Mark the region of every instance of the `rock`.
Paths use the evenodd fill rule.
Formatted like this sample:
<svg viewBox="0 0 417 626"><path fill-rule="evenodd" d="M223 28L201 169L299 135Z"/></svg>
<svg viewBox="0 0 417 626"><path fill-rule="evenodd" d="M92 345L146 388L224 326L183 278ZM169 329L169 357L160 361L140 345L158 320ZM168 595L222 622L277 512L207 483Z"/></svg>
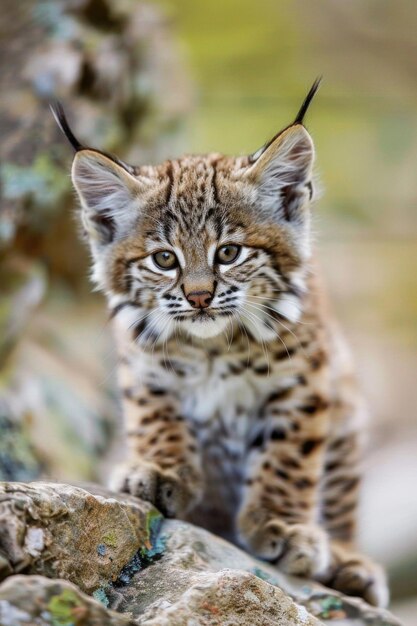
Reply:
<svg viewBox="0 0 417 626"><path fill-rule="evenodd" d="M76 586L63 580L50 580L41 576L13 576L0 586L0 625L5 626L26 626L30 625L43 626L133 626L133 622L126 617L108 610L99 603L79 591Z"/></svg>
<svg viewBox="0 0 417 626"><path fill-rule="evenodd" d="M10 381L15 362L15 348L27 326L31 321L35 311L41 301L46 289L45 273L40 264L17 257L0 261L0 277L1 293L0 302L0 458L0 480L30 480L38 476L41 470L40 464L27 429L27 412L20 410L19 396L10 389Z"/></svg>
<svg viewBox="0 0 417 626"><path fill-rule="evenodd" d="M0 626L20 626L28 623L55 626L114 624L139 624L146 626L309 626L330 623L340 626L400 626L388 612L370 607L362 600L345 597L316 583L284 575L276 567L255 559L235 546L202 529L178 520L161 521L161 517L152 506L133 497L113 493L91 484L83 488L60 484L36 483L4 483L0 488L0 571L4 577L24 571L73 582L100 602L102 607L83 595L80 590L61 580L50 581L40 576L10 576L0 588ZM51 607L59 613L54 616Z"/></svg>
<svg viewBox="0 0 417 626"><path fill-rule="evenodd" d="M83 143L117 154L136 163L155 162L184 151L184 117L190 109L192 94L174 23L164 8L141 0L21 0L7 3L7 11L0 11L0 110L2 140L0 170L0 480L25 481L53 476L62 481L96 480L102 477L102 465L116 438L118 414L112 372L115 366L114 351L102 329L107 325L105 306L96 296L90 295L88 246L82 241L73 215L77 206L69 175L73 151L56 124L47 104L58 99L62 101L74 130Z"/></svg>
<svg viewBox="0 0 417 626"><path fill-rule="evenodd" d="M48 102L58 99L68 104L83 142L125 156L135 151L142 159L167 157L181 132L180 123L191 104L191 91L172 23L154 3L145 4L136 0L63 0L52 4L38 0L21 0L8 6L7 16L0 14L0 87L4 96L0 105L2 120L2 162L0 166L0 246L10 246L17 236L20 249L23 242L18 236L23 229L31 236L24 246L28 252L35 239L43 247L48 231L73 202L67 163L71 152L61 135L48 109ZM67 265L69 271L76 258L73 254ZM60 256L60 246L56 247L55 255Z"/></svg>
<svg viewBox="0 0 417 626"><path fill-rule="evenodd" d="M5 483L0 486L0 550L7 558L13 572L17 573L23 570L30 574L41 574L51 578L63 578L78 585L82 590L90 593L116 579L124 567L140 549L151 549L154 532L160 520L160 515L150 504L133 499L128 496L94 495L81 488L65 485L38 482L29 484L19 483Z"/></svg>
<svg viewBox="0 0 417 626"><path fill-rule="evenodd" d="M13 478L21 480L30 480L36 478L41 471L41 466L37 458L27 431L24 415L17 415L13 409L13 403L9 401L8 397L0 398L0 479L4 479L8 480Z"/></svg>
<svg viewBox="0 0 417 626"><path fill-rule="evenodd" d="M187 626L191 624L201 626L211 626L215 624L250 626L315 626L321 623L307 612L305 608L296 604L282 590L267 583L251 574L239 571L223 570L215 573L205 573L197 574L192 585L172 604L165 602L154 608L152 617L148 617L149 612L141 617L138 623L148 626Z"/></svg>
<svg viewBox="0 0 417 626"><path fill-rule="evenodd" d="M77 587L63 580L50 580L41 576L13 576L0 586L0 622L2 626L22 626L35 623L39 626L132 626L138 624L149 626L213 626L218 624L234 626L238 623L243 626L318 626L321 622L309 615L305 609L297 605L279 589L248 573L225 570L217 573L201 573L197 582L173 604L163 603L150 619L144 616L135 621L111 610L80 592Z"/></svg>
<svg viewBox="0 0 417 626"><path fill-rule="evenodd" d="M153 548L156 556L148 566L135 573L127 584L118 583L107 589L106 594L110 608L129 613L141 624L179 626L192 624L191 617L199 616L195 626L209 624L302 624L333 623L336 619L338 626L399 626L399 622L386 611L371 607L361 600L344 596L313 582L285 575L275 567L252 557L235 546L205 530L177 520L165 520ZM265 613L260 613L256 598L260 599L260 604ZM247 591L247 601L242 605L242 597ZM218 622L209 622L210 609L212 620L217 616Z"/></svg>
<svg viewBox="0 0 417 626"><path fill-rule="evenodd" d="M103 473L103 467L119 443L116 422L119 413L114 379L108 373L113 351L110 333L103 332L106 322L106 312L101 302L91 302L90 298L73 300L72 295L65 292L55 295L50 294L40 310L34 311L38 275L34 262L16 264L15 258L0 263L0 480L29 481L52 477L58 481L71 483L86 480L97 480Z"/></svg>
<svg viewBox="0 0 417 626"><path fill-rule="evenodd" d="M280 590L247 573L225 570L218 573L200 575L200 581L191 587L175 604L162 606L155 617L150 619L144 618L134 621L128 617L110 610L79 591L76 586L63 580L50 580L41 576L12 576L0 588L0 623L4 626L19 626L35 622L40 626L132 626L139 623L148 626L212 626L216 624L250 626L318 626L320 622L308 614L304 608L297 605Z"/></svg>
<svg viewBox="0 0 417 626"><path fill-rule="evenodd" d="M30 320L35 310L41 301L46 289L45 274L40 264L30 263L20 258L14 258L0 263L0 281L2 294L0 310L0 369L4 364L6 359L16 343L20 335Z"/></svg>

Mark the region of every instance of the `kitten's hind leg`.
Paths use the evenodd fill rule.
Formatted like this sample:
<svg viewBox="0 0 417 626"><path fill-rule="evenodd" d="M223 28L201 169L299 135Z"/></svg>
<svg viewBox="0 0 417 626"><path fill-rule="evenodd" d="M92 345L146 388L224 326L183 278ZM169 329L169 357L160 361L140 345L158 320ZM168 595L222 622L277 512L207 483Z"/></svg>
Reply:
<svg viewBox="0 0 417 626"><path fill-rule="evenodd" d="M331 421L333 432L327 446L324 469L320 490L321 496L321 521L331 539L331 564L329 570L321 580L326 584L347 595L360 596L371 604L378 606L386 606L389 595L386 578L381 567L368 558L358 553L355 548L358 500L361 474L360 467L363 450L363 429L367 416L353 376L348 372L345 376L341 376L337 382L338 399L332 407Z"/></svg>
<svg viewBox="0 0 417 626"><path fill-rule="evenodd" d="M380 607L386 607L389 600L389 591L385 574L383 568L364 555L354 552L350 547L338 542L331 542L331 548L332 558L331 565L326 575L318 578L324 584L341 592L347 595L360 597L372 605Z"/></svg>
<svg viewBox="0 0 417 626"><path fill-rule="evenodd" d="M334 436L329 442L326 452L324 471L320 486L321 502L320 518L331 539L347 543L354 543L356 534L358 498L361 477L359 468L361 451L360 436L357 432L353 431Z"/></svg>

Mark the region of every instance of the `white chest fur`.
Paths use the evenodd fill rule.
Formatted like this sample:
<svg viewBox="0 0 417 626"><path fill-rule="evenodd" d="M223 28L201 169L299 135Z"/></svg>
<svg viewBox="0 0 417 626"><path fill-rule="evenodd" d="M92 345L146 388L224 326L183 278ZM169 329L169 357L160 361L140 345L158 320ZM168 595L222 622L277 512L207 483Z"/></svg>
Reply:
<svg viewBox="0 0 417 626"><path fill-rule="evenodd" d="M239 505L242 485L250 462L250 444L267 424L261 411L270 394L280 388L294 384L294 361L271 361L261 348L248 355L245 349L241 354L217 351L212 355L194 346L187 346L175 351L166 350L164 354L131 354L131 368L138 383L142 381L148 385L163 388L167 395L172 394L180 403L180 410L195 434L199 444L206 485L206 490L201 506L204 518L213 510L234 511Z"/></svg>
<svg viewBox="0 0 417 626"><path fill-rule="evenodd" d="M239 448L246 445L259 416L260 410L268 395L282 386L287 386L292 382L294 371L292 363L271 363L262 351L248 356L246 352L241 354L231 353L217 354L209 357L196 347L188 347L175 355L165 354L163 360L143 354L134 359L132 363L137 380L143 380L155 384L174 394L180 401L182 414L194 426L202 441L215 435L220 444L222 439L229 447L232 443ZM267 366L267 372L259 372Z"/></svg>

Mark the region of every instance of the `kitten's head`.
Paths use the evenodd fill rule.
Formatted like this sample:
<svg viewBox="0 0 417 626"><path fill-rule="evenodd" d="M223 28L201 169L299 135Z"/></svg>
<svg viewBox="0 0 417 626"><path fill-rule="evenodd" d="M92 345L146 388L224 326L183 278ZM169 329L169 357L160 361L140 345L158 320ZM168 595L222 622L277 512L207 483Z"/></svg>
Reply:
<svg viewBox="0 0 417 626"><path fill-rule="evenodd" d="M302 123L303 116L318 86L316 81L307 97L294 123L282 131L256 153L247 157L232 158L216 154L189 156L154 166L132 167L99 151L82 147L71 133L61 111L55 108L55 115L76 150L72 171L72 180L81 201L81 219L90 242L93 259L93 279L107 295L112 312L133 332L136 341L145 346L166 340L181 330L204 339L227 331L230 325L242 327L257 340L269 341L277 336L276 319L297 320L301 313L305 271L310 252L310 203L312 192L313 143Z"/></svg>

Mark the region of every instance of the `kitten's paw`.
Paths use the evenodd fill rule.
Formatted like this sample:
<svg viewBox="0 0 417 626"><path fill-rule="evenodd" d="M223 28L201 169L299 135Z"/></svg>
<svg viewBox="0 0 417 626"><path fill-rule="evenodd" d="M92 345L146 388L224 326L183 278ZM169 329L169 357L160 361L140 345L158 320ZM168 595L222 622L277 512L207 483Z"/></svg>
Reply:
<svg viewBox="0 0 417 626"><path fill-rule="evenodd" d="M284 571L290 574L311 577L316 575L323 571L327 568L330 561L330 552L329 543L326 532L314 525L305 525L300 524L288 527L287 540L283 555L279 561L279 567Z"/></svg>
<svg viewBox="0 0 417 626"><path fill-rule="evenodd" d="M301 524L289 525L278 519L272 519L245 539L252 551L258 556L272 562L277 563L278 567L287 573L300 576L313 577L323 572L328 568L330 561L330 550L327 535L322 529L314 525Z"/></svg>
<svg viewBox="0 0 417 626"><path fill-rule="evenodd" d="M128 493L152 503L167 517L179 517L188 510L194 498L185 480L182 480L174 471L164 471L155 464L146 462L125 463L116 467L109 482L109 486L112 490Z"/></svg>
<svg viewBox="0 0 417 626"><path fill-rule="evenodd" d="M356 596L360 597L372 605L380 607L387 607L389 600L389 591L386 576L381 566L373 562L369 559L361 555L351 554L349 557L343 556L343 561L337 563L333 566L330 578L323 579L326 584L347 595Z"/></svg>

